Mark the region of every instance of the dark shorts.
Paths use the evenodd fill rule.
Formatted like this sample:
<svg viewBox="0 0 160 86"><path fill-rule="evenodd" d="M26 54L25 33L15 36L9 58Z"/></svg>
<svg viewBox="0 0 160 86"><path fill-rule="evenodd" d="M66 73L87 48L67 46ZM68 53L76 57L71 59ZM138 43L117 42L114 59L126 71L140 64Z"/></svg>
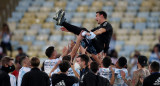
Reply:
<svg viewBox="0 0 160 86"><path fill-rule="evenodd" d="M86 39L83 39L81 42L82 47L86 48L87 46L87 50L85 50L91 54L95 54L95 55L101 52L104 48L104 47L100 40L94 39L90 40Z"/></svg>

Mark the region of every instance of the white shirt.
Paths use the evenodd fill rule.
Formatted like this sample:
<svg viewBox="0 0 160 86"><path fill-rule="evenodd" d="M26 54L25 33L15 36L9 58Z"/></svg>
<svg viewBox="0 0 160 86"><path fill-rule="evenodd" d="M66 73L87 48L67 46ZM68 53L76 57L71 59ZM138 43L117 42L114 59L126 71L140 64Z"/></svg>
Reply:
<svg viewBox="0 0 160 86"><path fill-rule="evenodd" d="M115 69L115 81L113 86L124 86L125 84L125 83L122 78L121 73L121 71L124 71L125 73L125 77L128 78L128 70L125 68L120 69L116 68Z"/></svg>
<svg viewBox="0 0 160 86"><path fill-rule="evenodd" d="M23 67L19 70L18 81L18 86L21 86L22 80L23 77L25 73L26 73L28 72L32 69L28 67Z"/></svg>
<svg viewBox="0 0 160 86"><path fill-rule="evenodd" d="M112 73L109 68L100 68L98 72L100 76L101 76L108 79L110 82L111 76L112 78Z"/></svg>
<svg viewBox="0 0 160 86"><path fill-rule="evenodd" d="M16 86L16 77L13 75L9 73L11 86Z"/></svg>
<svg viewBox="0 0 160 86"><path fill-rule="evenodd" d="M44 71L49 75L50 72L57 63L60 59L61 61L61 58L58 58L54 59L48 59L44 61Z"/></svg>

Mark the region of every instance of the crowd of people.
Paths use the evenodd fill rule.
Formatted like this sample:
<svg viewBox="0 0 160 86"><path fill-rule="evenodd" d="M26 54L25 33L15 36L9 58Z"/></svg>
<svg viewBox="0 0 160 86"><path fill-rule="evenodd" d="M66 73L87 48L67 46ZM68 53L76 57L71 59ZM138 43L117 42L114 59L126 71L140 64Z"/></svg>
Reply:
<svg viewBox="0 0 160 86"><path fill-rule="evenodd" d="M159 45L156 45L153 52L153 57L148 60L147 56L141 55L137 50L134 56L133 60L131 64L134 71L132 76L128 70L128 62L126 57L122 56L118 57L116 50L112 50L108 54L110 40L113 32L111 24L106 21L107 15L104 11L100 11L96 12L96 20L100 26L89 31L85 28L81 28L70 24L66 22L64 16L66 12L59 10L54 18L57 22L57 25L64 26L64 27L60 28L64 31L68 31L73 33L77 35L76 41L71 43L63 48L62 53L60 56L57 53L55 46L50 46L46 49L45 53L48 58L40 66L40 59L37 57L28 56L28 55L24 53L22 48L18 48L19 53L15 59L8 56L4 56L1 58L0 79L0 86L160 86L160 66Z"/></svg>
<svg viewBox="0 0 160 86"><path fill-rule="evenodd" d="M159 74L160 66L159 62L154 61L149 64L151 65L147 65L148 64L148 60L146 56L140 55L137 58L137 70L133 72L133 78L130 78L130 76L127 67L127 58L123 57L118 58L116 63L114 64L111 58L112 57L107 56L103 54L99 55L101 63L100 64L89 55L84 48L80 45L80 41L84 38L81 35L77 36L76 44L74 44L72 48L70 47L64 47L63 52L61 56L57 58L57 53L54 46L50 46L46 49L45 53L48 58L48 59L44 61L42 66L39 66L40 62L39 58L35 57L22 56L18 59L14 59L16 60L17 60L19 65L20 65L20 70L18 71L18 75L15 76L13 72L19 66L14 67L14 60L13 58L6 56L1 59L1 64L2 62L0 73L0 86L73 86L125 86L156 86L160 85L159 81L160 77L160 72ZM84 49L78 49L82 47ZM148 69L146 66L150 67Z"/></svg>

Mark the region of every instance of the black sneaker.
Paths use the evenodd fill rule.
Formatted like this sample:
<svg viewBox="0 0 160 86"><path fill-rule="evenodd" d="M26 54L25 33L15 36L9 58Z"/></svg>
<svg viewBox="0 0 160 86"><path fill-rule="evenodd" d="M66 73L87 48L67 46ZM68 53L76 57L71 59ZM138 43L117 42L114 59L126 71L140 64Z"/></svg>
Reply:
<svg viewBox="0 0 160 86"><path fill-rule="evenodd" d="M53 20L56 20L57 21L60 14L61 14L62 10L63 9L61 9L57 11L53 18Z"/></svg>
<svg viewBox="0 0 160 86"><path fill-rule="evenodd" d="M61 24L65 21L64 14L65 16L65 12L63 11L61 11L58 16L57 21L57 25L63 25Z"/></svg>

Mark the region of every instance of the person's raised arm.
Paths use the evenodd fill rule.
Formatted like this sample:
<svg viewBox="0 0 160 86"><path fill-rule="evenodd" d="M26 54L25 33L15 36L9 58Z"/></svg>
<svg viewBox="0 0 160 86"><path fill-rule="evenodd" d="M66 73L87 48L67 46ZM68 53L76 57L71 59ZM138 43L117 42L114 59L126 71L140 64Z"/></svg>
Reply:
<svg viewBox="0 0 160 86"><path fill-rule="evenodd" d="M52 72L54 72L57 68L61 61L60 59L57 64L53 67L49 74L49 77L51 77Z"/></svg>
<svg viewBox="0 0 160 86"><path fill-rule="evenodd" d="M106 30L105 28L101 28L93 32L95 35L99 35L107 31Z"/></svg>
<svg viewBox="0 0 160 86"><path fill-rule="evenodd" d="M99 35L107 31L106 30L105 28L101 28L93 32L88 32L84 31L82 34L84 37L85 35L87 39L92 39L96 37L96 35Z"/></svg>
<svg viewBox="0 0 160 86"><path fill-rule="evenodd" d="M81 31L81 32L77 37L76 43L71 52L70 55L72 59L72 61L75 56L77 52L80 45L80 43L83 38L82 33L84 31Z"/></svg>
<svg viewBox="0 0 160 86"><path fill-rule="evenodd" d="M71 64L71 67L75 75L79 80L80 78L80 77L78 73L76 71L74 67L75 66Z"/></svg>
<svg viewBox="0 0 160 86"><path fill-rule="evenodd" d="M110 80L110 84L113 85L115 80L115 73L113 69L112 68L111 66L110 68L112 75L111 79Z"/></svg>

